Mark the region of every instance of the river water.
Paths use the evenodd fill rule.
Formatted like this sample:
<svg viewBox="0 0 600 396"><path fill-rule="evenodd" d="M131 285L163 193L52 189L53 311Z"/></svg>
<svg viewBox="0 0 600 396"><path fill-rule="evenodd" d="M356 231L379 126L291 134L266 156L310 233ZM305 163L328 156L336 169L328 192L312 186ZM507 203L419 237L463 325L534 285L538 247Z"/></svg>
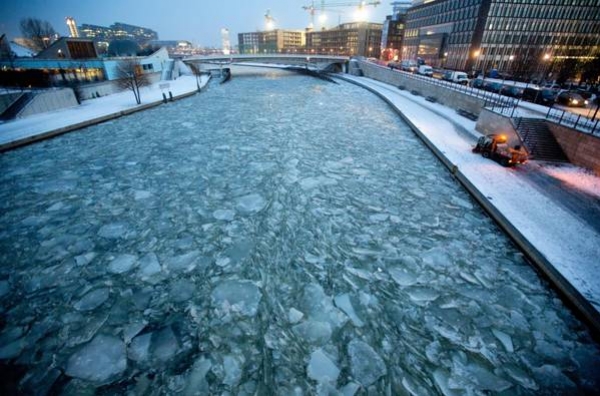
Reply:
<svg viewBox="0 0 600 396"><path fill-rule="evenodd" d="M212 83L199 95L3 154L0 158L0 327L0 358L4 392L40 394L129 394L354 395L373 394L520 395L591 394L600 387L600 351L587 330L569 311L511 243L409 129L381 100L356 86L271 70L250 76L235 75L227 84Z"/></svg>

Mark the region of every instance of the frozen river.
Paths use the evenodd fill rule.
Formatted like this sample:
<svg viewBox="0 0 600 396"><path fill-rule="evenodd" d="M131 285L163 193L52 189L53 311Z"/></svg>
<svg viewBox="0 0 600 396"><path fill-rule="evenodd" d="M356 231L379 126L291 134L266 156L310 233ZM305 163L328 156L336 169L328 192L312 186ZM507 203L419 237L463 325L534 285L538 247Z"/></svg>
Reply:
<svg viewBox="0 0 600 396"><path fill-rule="evenodd" d="M591 394L600 387L600 350L587 331L502 233L399 118L383 102L363 89L344 83L336 84L273 70L260 77L236 77L225 85L211 84L203 94L0 155L0 371L2 393L102 394L379 395L490 394L513 395Z"/></svg>

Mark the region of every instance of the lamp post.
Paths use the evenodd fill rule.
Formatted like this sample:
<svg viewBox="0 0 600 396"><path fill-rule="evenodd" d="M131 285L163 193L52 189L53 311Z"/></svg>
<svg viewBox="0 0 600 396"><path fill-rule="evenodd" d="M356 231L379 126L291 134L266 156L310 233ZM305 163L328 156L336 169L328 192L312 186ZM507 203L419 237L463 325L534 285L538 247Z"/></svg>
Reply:
<svg viewBox="0 0 600 396"><path fill-rule="evenodd" d="M478 64L479 57L481 53L481 51L479 50L475 50L473 53L473 58L474 58L472 70L472 74L476 77L476 73ZM483 73L483 78L485 78L485 70Z"/></svg>
<svg viewBox="0 0 600 396"><path fill-rule="evenodd" d="M544 64L543 70L543 74L542 76L544 81L545 81L547 73L551 63L551 55L547 53L543 56Z"/></svg>

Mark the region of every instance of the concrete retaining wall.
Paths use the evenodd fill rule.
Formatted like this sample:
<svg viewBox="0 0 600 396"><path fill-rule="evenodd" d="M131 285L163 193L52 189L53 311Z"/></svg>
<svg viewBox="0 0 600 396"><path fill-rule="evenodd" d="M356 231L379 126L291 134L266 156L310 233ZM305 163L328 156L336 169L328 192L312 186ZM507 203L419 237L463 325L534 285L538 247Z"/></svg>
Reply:
<svg viewBox="0 0 600 396"><path fill-rule="evenodd" d="M551 122L547 122L548 127L562 148L571 163L587 168L593 171L596 175L600 176L600 137L588 134L582 133L576 130Z"/></svg>
<svg viewBox="0 0 600 396"><path fill-rule="evenodd" d="M77 106L78 104L77 100L73 91L71 88L63 88L61 89L55 89L37 93L34 97L16 117L21 118L35 114L52 111L65 108Z"/></svg>
<svg viewBox="0 0 600 396"><path fill-rule="evenodd" d="M377 65L370 62L360 61L359 64L364 76L396 86L404 86L406 90L419 92L419 94L426 97L429 96L435 97L437 101L451 108L464 110L475 115L479 115L485 104L485 100L451 89L451 88L430 83L423 79L414 78L410 75Z"/></svg>
<svg viewBox="0 0 600 396"><path fill-rule="evenodd" d="M118 85L117 80L110 80L112 81L107 81L89 84L81 85L76 88L78 92L80 100L84 100L93 99L93 98L105 96L123 91ZM147 74L150 84L153 84L160 81L161 73L151 73Z"/></svg>
<svg viewBox="0 0 600 396"><path fill-rule="evenodd" d="M120 90L114 81L105 81L96 83L81 85L76 88L79 94L79 99L84 100L91 99L100 96L105 96L119 92Z"/></svg>

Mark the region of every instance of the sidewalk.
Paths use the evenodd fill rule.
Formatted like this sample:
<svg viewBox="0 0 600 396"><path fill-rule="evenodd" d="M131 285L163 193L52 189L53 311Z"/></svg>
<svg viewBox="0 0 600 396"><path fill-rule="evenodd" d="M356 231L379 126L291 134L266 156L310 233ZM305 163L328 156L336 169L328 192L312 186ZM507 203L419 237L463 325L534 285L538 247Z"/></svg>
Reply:
<svg viewBox="0 0 600 396"><path fill-rule="evenodd" d="M53 136L137 111L161 104L163 100L163 93L169 98L170 91L175 99L186 96L197 92L196 76L182 76L175 80L166 82L162 81L141 89L141 104L137 106L133 94L130 90L94 99L86 100L78 106L47 113L38 114L25 118L8 121L0 124L0 151L4 151L9 148L39 139ZM199 79L199 83L202 88L208 83L209 77L204 75ZM159 88L164 84L168 84L168 88Z"/></svg>
<svg viewBox="0 0 600 396"><path fill-rule="evenodd" d="M517 238L522 237L525 249L531 248L532 252L524 252L540 256L535 260L549 268L541 268L564 294L581 310L585 310L584 315L600 332L600 282L597 277L600 272L600 233L561 205L560 196L548 194L528 180L527 172L519 168L504 168L492 161L472 153L471 149L480 133L475 130L475 123L460 116L453 110L442 105L429 102L424 99L390 85L366 78L345 75L344 79L357 83L379 94L402 114L407 121L422 134L425 141L429 141L442 160L468 190L471 185L476 199L480 198L485 202L480 202L493 218L497 212L499 222L505 221L508 228L514 228ZM600 182L598 178L580 168L569 165L553 177L570 179L575 189L580 184L600 202ZM534 162L524 165L529 168L538 166Z"/></svg>

